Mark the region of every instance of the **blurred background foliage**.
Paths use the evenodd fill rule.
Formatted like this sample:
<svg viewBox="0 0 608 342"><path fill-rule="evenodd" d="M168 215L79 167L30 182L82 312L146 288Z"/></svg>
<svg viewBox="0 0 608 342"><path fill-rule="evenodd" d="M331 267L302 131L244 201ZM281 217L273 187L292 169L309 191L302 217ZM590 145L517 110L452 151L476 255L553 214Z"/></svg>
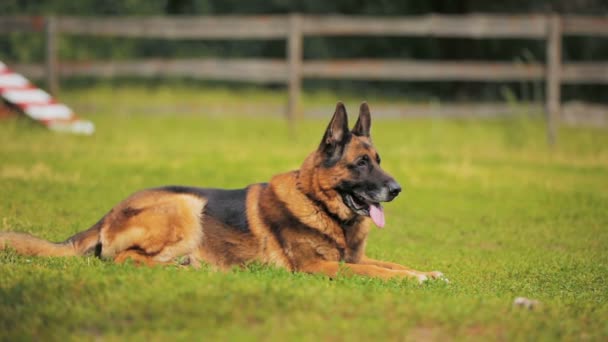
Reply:
<svg viewBox="0 0 608 342"><path fill-rule="evenodd" d="M52 0L48 1L26 0L1 0L0 15L136 16L191 15L241 15L301 13L306 14L330 14L392 16L422 15L432 13L457 15L471 13L518 14L543 14L550 13L592 15L607 15L608 2L604 0L538 0L534 1L434 0L430 1L390 0L365 1L359 0L312 1L266 0L102 0ZM483 40L452 38L414 37L307 37L304 42L305 59L378 58L441 60L480 60L524 62L542 62L545 58L545 45L543 41L517 39ZM100 59L179 58L212 56L225 58L246 57L285 58L285 40L255 41L213 41L110 38L68 36L62 35L60 45L61 60L80 61ZM307 80L304 85L308 89L328 88L355 92L372 87L390 96L406 96L411 99L437 99L454 101L505 100L503 94L506 86L520 101L541 101L538 94L533 96L517 83L501 84L482 82L426 82ZM0 36L0 59L10 62L42 62L44 58L43 37L38 34L11 34ZM565 37L563 55L564 61L608 60L608 42L605 38ZM608 98L604 95L608 89L606 85L564 85L563 100L575 99L597 102L608 102Z"/></svg>

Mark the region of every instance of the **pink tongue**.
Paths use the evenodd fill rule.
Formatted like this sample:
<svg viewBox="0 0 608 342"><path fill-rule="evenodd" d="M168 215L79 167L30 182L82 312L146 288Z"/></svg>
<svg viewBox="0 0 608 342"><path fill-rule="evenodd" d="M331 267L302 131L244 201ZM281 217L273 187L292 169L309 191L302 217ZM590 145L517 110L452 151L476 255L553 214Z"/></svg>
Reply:
<svg viewBox="0 0 608 342"><path fill-rule="evenodd" d="M376 226L380 227L378 228L383 228L385 224L385 218L384 214L383 209L380 205L375 205L371 204L369 209L370 215L372 219Z"/></svg>

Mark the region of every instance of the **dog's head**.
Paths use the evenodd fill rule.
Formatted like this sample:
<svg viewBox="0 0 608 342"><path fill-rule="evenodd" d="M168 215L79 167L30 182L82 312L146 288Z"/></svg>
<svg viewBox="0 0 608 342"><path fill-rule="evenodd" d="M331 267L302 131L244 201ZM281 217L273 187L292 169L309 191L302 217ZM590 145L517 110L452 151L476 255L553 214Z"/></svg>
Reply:
<svg viewBox="0 0 608 342"><path fill-rule="evenodd" d="M319 191L324 193L323 199L329 211L343 219L350 219L356 216L369 216L379 228L384 226L384 213L380 203L393 200L400 193L401 188L394 178L381 168L381 158L372 143L370 135L371 121L370 111L367 103L363 103L360 107L359 117L352 130L349 129L346 109L343 104L339 102L317 150L315 167L317 175L315 188Z"/></svg>

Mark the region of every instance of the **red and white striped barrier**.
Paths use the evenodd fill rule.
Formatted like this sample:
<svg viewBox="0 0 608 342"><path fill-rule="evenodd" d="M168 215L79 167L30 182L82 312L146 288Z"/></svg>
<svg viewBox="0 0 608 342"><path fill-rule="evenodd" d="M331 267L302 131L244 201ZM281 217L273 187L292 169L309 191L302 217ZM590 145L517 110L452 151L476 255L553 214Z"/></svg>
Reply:
<svg viewBox="0 0 608 342"><path fill-rule="evenodd" d="M57 131L62 131L89 135L94 132L94 126L92 122L83 120L76 116L70 108L63 104L57 102L51 95L32 84L23 76L8 69L5 64L0 61L0 97L17 108L31 118L43 124L50 129Z"/></svg>

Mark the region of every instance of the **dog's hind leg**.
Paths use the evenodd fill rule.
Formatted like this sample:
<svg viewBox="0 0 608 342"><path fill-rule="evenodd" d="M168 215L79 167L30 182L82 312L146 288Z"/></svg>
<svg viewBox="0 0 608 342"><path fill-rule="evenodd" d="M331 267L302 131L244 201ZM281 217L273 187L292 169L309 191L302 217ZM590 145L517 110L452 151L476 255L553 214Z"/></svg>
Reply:
<svg viewBox="0 0 608 342"><path fill-rule="evenodd" d="M157 191L144 191L128 199L112 210L109 216L108 223L101 229L100 240L102 245L101 256L120 262L131 259L137 263L146 265L173 264L175 258L195 255L203 239L203 232L200 220L202 210L206 202L202 199L186 194L169 194Z"/></svg>

